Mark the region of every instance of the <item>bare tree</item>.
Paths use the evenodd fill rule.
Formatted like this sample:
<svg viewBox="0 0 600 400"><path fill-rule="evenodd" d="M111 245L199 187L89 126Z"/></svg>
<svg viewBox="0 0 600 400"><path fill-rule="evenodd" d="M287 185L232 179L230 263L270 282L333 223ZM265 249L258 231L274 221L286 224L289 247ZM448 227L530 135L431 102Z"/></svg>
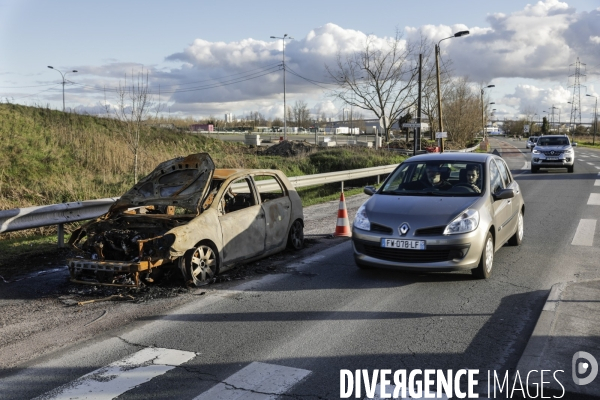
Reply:
<svg viewBox="0 0 600 400"><path fill-rule="evenodd" d="M310 123L310 112L306 102L299 100L295 102L295 103L292 109L293 119L298 127L307 127Z"/></svg>
<svg viewBox="0 0 600 400"><path fill-rule="evenodd" d="M473 139L475 135L481 128L481 104L478 93L474 89L465 77L456 80L449 88L443 99L445 129L448 133L448 139L457 145L462 147Z"/></svg>
<svg viewBox="0 0 600 400"><path fill-rule="evenodd" d="M143 134L148 128L145 124L154 106L157 116L160 109L160 103L154 104L152 96L149 89L149 73L142 70L136 74L132 71L130 81L126 75L123 83L119 82L119 86L116 90L118 99L116 106L111 107L106 100L106 91L105 94L105 108L108 115L111 115L113 111L116 119L123 123L124 129L119 129L118 131L124 139L133 156L134 184L138 182L138 160L141 147L141 138Z"/></svg>
<svg viewBox="0 0 600 400"><path fill-rule="evenodd" d="M389 140L389 131L394 121L415 103L417 92L416 80L418 75L415 58L423 50L422 46L403 41L401 35L397 30L395 37L388 39L384 46L378 47L374 42L374 37L368 37L362 50L343 56L338 52L336 64L332 66L326 66L326 70L337 85L337 89L334 89L332 95L347 104L373 113L378 118L384 122L384 128L387 140Z"/></svg>

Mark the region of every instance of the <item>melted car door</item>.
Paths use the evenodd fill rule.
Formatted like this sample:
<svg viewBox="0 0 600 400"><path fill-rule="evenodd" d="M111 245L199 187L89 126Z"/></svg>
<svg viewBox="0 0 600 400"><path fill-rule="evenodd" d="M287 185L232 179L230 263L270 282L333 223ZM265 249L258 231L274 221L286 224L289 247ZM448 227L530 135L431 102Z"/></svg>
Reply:
<svg viewBox="0 0 600 400"><path fill-rule="evenodd" d="M223 240L223 256L225 263L229 263L250 258L260 254L264 252L265 234L265 214L260 204L257 203L255 194L248 177L244 179L239 179L231 184L224 192L224 199L225 205L224 214L219 216Z"/></svg>
<svg viewBox="0 0 600 400"><path fill-rule="evenodd" d="M284 245L287 239L287 231L290 224L291 212L291 202L287 192L283 188L280 182L273 175L258 175L253 178L259 195L265 216L266 228L265 251Z"/></svg>
<svg viewBox="0 0 600 400"><path fill-rule="evenodd" d="M512 199L504 199L496 200L492 197L494 216L494 223L496 231L496 240L495 247L497 248L505 242L512 233L511 229L507 225L509 224L512 214ZM490 192L493 194L505 188L504 182L500 172L494 160L490 160Z"/></svg>

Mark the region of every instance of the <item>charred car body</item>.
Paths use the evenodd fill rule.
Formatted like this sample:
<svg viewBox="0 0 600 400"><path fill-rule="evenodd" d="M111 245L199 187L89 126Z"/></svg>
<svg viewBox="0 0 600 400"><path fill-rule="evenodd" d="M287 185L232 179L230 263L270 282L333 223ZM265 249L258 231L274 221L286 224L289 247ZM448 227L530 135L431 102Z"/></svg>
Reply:
<svg viewBox="0 0 600 400"><path fill-rule="evenodd" d="M268 256L289 247L299 250L303 245L303 212L300 198L286 176L279 170L216 169L210 155L201 153L164 162L113 204L106 214L86 224L72 234L69 243L83 255L68 261L71 280L80 283L126 286L139 286L142 281L151 282L167 267L179 268L188 282L198 286L207 283L217 274L237 264Z"/></svg>

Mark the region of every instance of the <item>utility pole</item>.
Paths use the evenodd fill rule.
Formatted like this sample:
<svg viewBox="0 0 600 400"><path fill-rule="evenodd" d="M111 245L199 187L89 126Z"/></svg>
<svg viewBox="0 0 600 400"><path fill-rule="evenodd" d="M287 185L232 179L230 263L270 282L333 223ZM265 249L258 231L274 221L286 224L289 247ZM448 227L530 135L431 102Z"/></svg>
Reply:
<svg viewBox="0 0 600 400"><path fill-rule="evenodd" d="M418 87L417 122L419 125L419 127L415 129L415 133L413 145L413 155L417 155L417 147L420 151L420 138L421 130L420 126L421 122L421 102L422 98L421 94L422 82L422 53L419 56L419 62L418 83Z"/></svg>
<svg viewBox="0 0 600 400"><path fill-rule="evenodd" d="M294 39L288 36L287 32L283 37L272 36L269 38L276 39L282 39L283 47L282 53L283 53L282 63L283 71L283 87L284 109L284 140L287 140L287 126L286 122L287 118L286 97L286 78L285 55L285 39L292 40Z"/></svg>

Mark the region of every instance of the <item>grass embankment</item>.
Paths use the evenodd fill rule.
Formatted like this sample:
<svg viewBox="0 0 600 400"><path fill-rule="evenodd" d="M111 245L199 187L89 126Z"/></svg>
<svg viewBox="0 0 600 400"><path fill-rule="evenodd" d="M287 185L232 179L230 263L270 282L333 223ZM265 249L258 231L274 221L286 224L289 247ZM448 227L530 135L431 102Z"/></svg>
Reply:
<svg viewBox="0 0 600 400"><path fill-rule="evenodd" d="M28 107L10 104L0 104L0 176L0 210L23 207L119 196L133 185L133 156L123 136L124 125L112 119L65 113L45 108ZM152 127L146 127L141 137L141 151L139 159L139 176L143 177L154 169L158 163L179 156L201 152L209 153L218 168L267 168L280 169L289 176L295 176L400 163L405 157L391 153L379 152L365 148L323 149L311 154L292 157L264 156L239 143L225 142L195 134ZM0 258L23 240L26 247L32 247L31 235L52 234L54 227L29 231L0 234ZM309 205L338 198L340 187L338 183L298 190L304 204ZM346 182L347 194L354 193Z"/></svg>

